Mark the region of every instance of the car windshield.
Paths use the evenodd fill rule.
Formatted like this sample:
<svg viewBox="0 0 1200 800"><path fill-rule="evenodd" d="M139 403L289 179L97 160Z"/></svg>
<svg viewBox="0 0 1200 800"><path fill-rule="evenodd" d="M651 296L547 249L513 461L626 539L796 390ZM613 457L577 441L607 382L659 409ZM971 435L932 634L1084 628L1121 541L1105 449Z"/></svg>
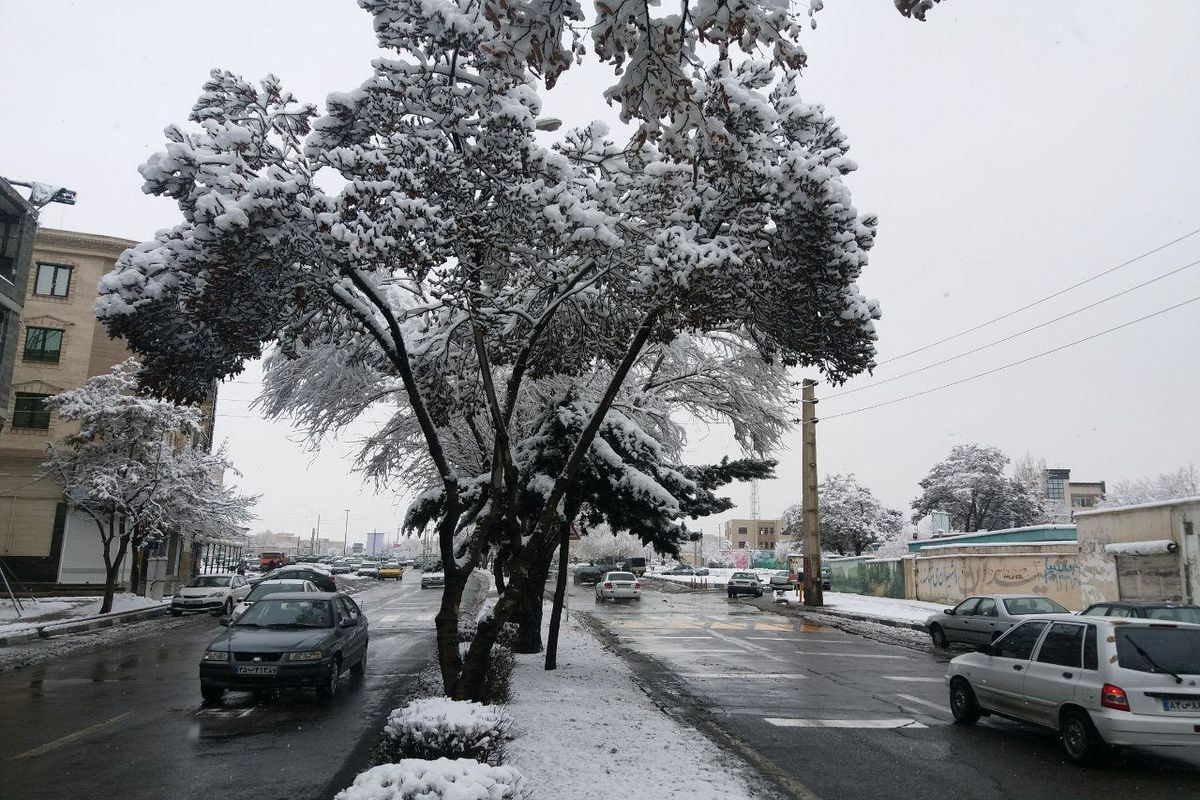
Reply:
<svg viewBox="0 0 1200 800"><path fill-rule="evenodd" d="M291 592L304 591L303 583L295 581L269 581L258 584L249 594L246 599L249 601L257 601L270 594L282 592Z"/></svg>
<svg viewBox="0 0 1200 800"><path fill-rule="evenodd" d="M334 625L329 601L325 599L303 600L268 599L261 602L257 602L233 624L237 627L308 628L328 628Z"/></svg>
<svg viewBox="0 0 1200 800"><path fill-rule="evenodd" d="M223 588L229 586L230 580L230 576L224 575L203 575L192 579L186 586L191 588L202 587L218 587Z"/></svg>
<svg viewBox="0 0 1200 800"><path fill-rule="evenodd" d="M1144 672L1165 672L1190 675L1200 674L1200 630L1194 629L1166 627L1139 627L1120 625L1116 631L1118 663L1123 668Z"/></svg>
<svg viewBox="0 0 1200 800"><path fill-rule="evenodd" d="M1023 615L1053 613L1069 613L1067 609L1051 599L1043 597L1024 597L1004 599L1004 606L1010 615Z"/></svg>
<svg viewBox="0 0 1200 800"><path fill-rule="evenodd" d="M757 579L757 575L752 573L742 572L735 572L732 577L736 579Z"/></svg>
<svg viewBox="0 0 1200 800"><path fill-rule="evenodd" d="M1175 621L1196 624L1200 624L1200 608L1194 607L1153 607L1145 609L1145 616L1151 619Z"/></svg>
<svg viewBox="0 0 1200 800"><path fill-rule="evenodd" d="M635 581L636 577L632 573L626 572L610 572L607 577L609 581Z"/></svg>

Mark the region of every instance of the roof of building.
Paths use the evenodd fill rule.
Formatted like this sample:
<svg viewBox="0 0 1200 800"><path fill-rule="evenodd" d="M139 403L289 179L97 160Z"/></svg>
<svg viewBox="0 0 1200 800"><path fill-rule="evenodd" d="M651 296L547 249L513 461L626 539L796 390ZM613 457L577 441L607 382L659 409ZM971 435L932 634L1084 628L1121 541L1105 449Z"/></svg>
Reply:
<svg viewBox="0 0 1200 800"><path fill-rule="evenodd" d="M1200 495L1160 501L1122 506L1117 506L1076 512L1075 517L1087 516L1132 511L1146 509L1189 504L1200 504Z"/></svg>

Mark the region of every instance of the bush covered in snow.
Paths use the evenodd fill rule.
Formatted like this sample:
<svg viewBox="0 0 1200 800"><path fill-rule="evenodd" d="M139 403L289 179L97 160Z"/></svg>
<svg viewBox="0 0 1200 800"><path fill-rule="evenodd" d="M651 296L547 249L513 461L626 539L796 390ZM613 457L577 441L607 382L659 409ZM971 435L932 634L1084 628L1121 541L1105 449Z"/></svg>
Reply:
<svg viewBox="0 0 1200 800"><path fill-rule="evenodd" d="M476 760L494 765L501 763L512 725L512 718L502 706L452 700L443 696L416 700L392 712L385 727L381 754L392 761L441 757Z"/></svg>
<svg viewBox="0 0 1200 800"><path fill-rule="evenodd" d="M377 766L358 775L352 786L338 793L334 800L504 800L524 797L524 781L520 772L512 767L490 765L464 758L428 760L414 758Z"/></svg>

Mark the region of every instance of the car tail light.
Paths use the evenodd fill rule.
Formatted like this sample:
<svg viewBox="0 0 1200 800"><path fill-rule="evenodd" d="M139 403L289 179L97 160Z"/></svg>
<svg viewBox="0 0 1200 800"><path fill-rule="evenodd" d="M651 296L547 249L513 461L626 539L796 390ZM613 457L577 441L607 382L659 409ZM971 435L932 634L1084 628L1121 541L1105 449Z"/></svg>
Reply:
<svg viewBox="0 0 1200 800"><path fill-rule="evenodd" d="M1101 706L1117 710L1130 711L1130 707L1126 693L1124 690L1114 685L1105 683L1102 688L1101 695Z"/></svg>
<svg viewBox="0 0 1200 800"><path fill-rule="evenodd" d="M643 585L639 582L635 582L633 589L641 589Z"/></svg>
<svg viewBox="0 0 1200 800"><path fill-rule="evenodd" d="M604 588L609 589L613 588L612 583L610 582L606 582L603 584Z"/></svg>

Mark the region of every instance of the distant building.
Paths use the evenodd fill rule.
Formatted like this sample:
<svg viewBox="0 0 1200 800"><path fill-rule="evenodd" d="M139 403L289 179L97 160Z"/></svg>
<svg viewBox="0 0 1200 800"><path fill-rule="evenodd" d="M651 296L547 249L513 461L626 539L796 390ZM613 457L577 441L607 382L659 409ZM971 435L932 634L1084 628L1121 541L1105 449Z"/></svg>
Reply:
<svg viewBox="0 0 1200 800"><path fill-rule="evenodd" d="M37 225L37 210L4 179L0 177L0 430L8 425L12 374L21 343L18 334L23 311Z"/></svg>
<svg viewBox="0 0 1200 800"><path fill-rule="evenodd" d="M724 523L724 536L734 550L773 550L779 542L783 540L783 521L778 519L734 519Z"/></svg>
<svg viewBox="0 0 1200 800"><path fill-rule="evenodd" d="M1106 488L1104 481L1094 482L1074 482L1070 480L1071 469L1044 469L1043 499L1054 504L1059 504L1073 514L1077 511L1091 509L1104 499Z"/></svg>

